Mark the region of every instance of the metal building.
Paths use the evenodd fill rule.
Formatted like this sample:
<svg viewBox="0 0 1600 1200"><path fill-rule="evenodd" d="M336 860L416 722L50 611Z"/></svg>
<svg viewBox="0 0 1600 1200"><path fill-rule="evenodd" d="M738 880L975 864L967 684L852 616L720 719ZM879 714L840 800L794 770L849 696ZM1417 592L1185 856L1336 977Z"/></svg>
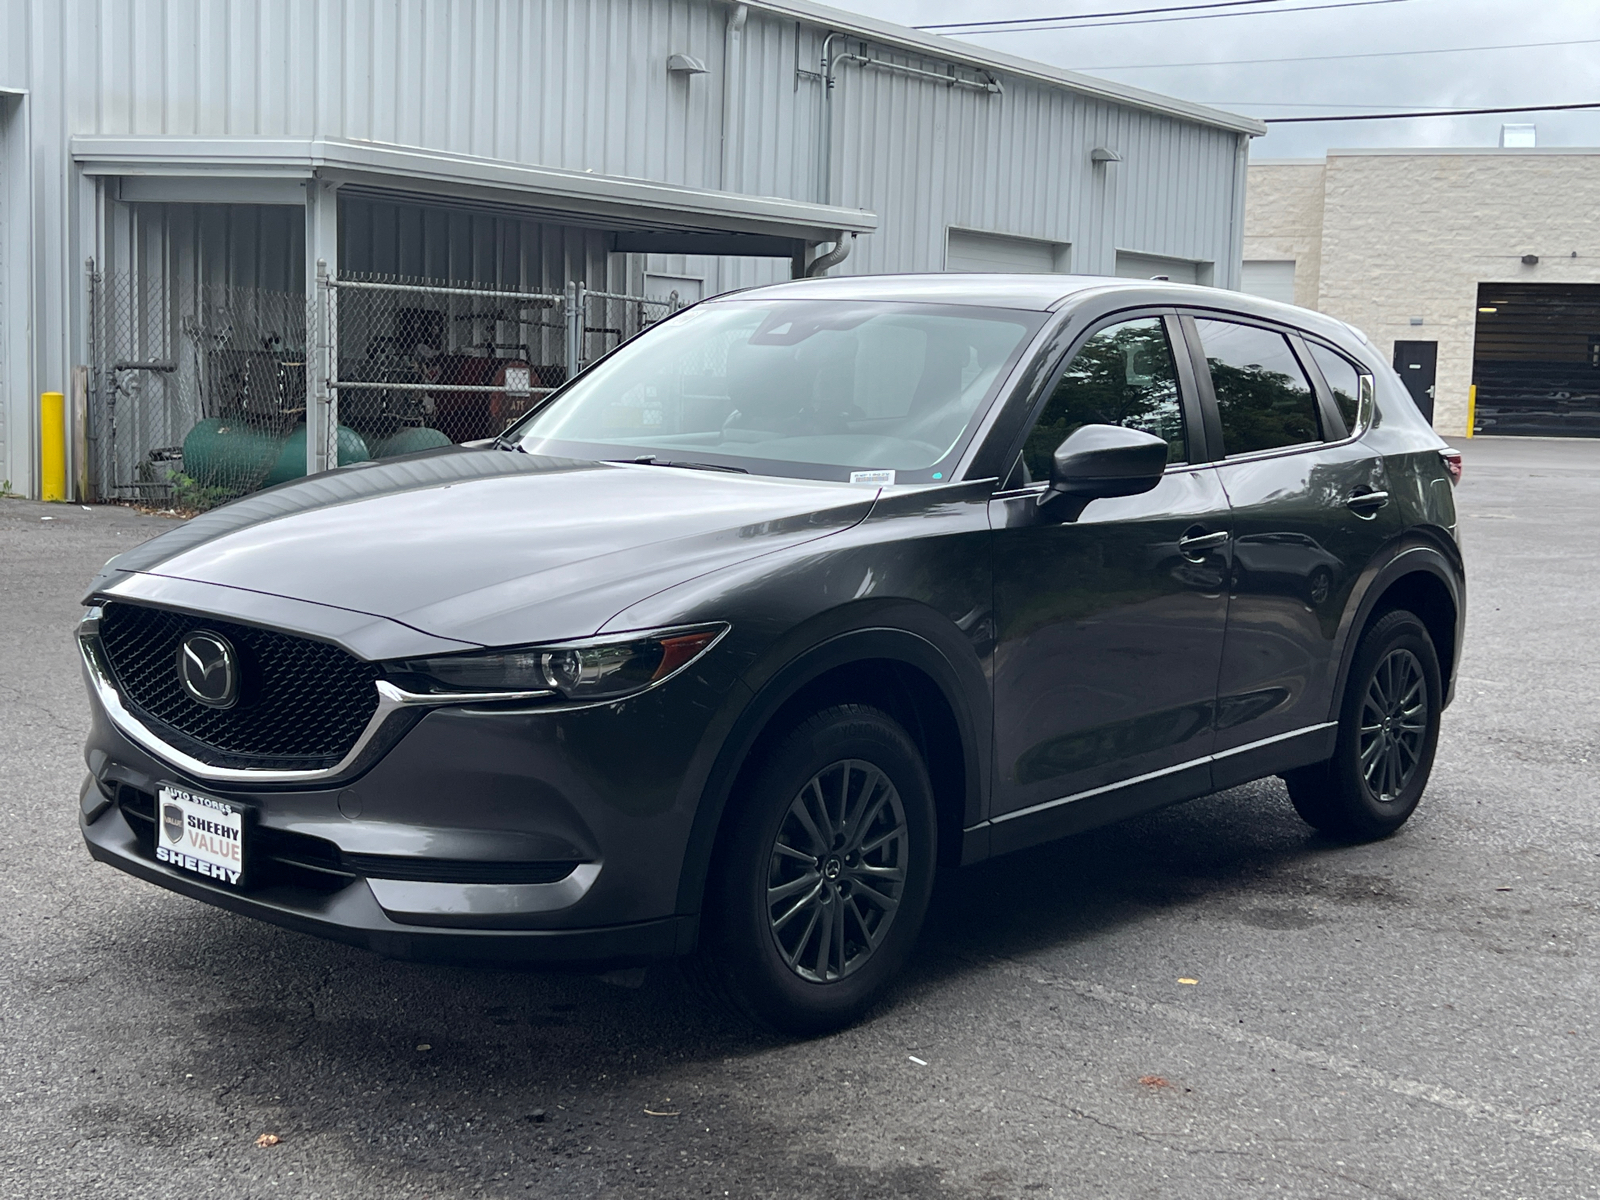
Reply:
<svg viewBox="0 0 1600 1200"><path fill-rule="evenodd" d="M322 463L484 434L642 325L707 294L802 273L1005 269L1152 276L1238 286L1248 139L1265 131L1256 121L794 0L0 0L0 482L14 493L38 493L38 393L68 394L72 490L83 497L173 496L200 505Z"/></svg>

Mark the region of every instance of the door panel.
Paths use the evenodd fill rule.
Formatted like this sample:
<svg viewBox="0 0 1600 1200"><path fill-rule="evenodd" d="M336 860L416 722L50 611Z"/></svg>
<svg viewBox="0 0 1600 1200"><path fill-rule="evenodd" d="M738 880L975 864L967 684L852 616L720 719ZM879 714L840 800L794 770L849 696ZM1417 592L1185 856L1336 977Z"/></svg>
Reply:
<svg viewBox="0 0 1600 1200"><path fill-rule="evenodd" d="M1227 609L1227 544L1185 555L1177 544L1187 535L1227 530L1227 502L1213 468L1177 468L1146 495L1092 501L1075 522L1042 521L1035 492L992 501L997 639L995 662L996 815L1026 808L1202 758L1211 752L1214 703Z"/></svg>
<svg viewBox="0 0 1600 1200"><path fill-rule="evenodd" d="M1141 428L1168 441L1170 465L1156 487L1143 495L1092 500L1074 514L1040 507L1041 489L999 496L991 502L996 630L994 669L996 769L993 814L1019 839L1063 833L1096 808L1139 800L1121 793L1082 804L1078 795L1206 757L1211 745L1214 700L1226 619L1229 517L1225 495L1205 456L1198 400L1186 355L1174 355L1179 325L1169 312L1126 313L1089 333L1062 367L1022 444L1015 479L1043 484L1057 445L1085 423ZM1207 789L1210 769L1203 760L1182 779L1163 774L1147 802L1163 802ZM1038 822L1006 821L1006 815L1070 797L1073 804L1053 807Z"/></svg>
<svg viewBox="0 0 1600 1200"><path fill-rule="evenodd" d="M1396 341L1394 353L1394 366L1422 414L1432 423L1436 376L1437 341Z"/></svg>
<svg viewBox="0 0 1600 1200"><path fill-rule="evenodd" d="M1216 470L1233 508L1234 553L1227 633L1219 682L1217 754L1331 720L1340 620L1359 574L1386 540L1398 532L1398 504L1359 512L1347 506L1353 494L1387 492L1382 459L1357 442L1221 465Z"/></svg>

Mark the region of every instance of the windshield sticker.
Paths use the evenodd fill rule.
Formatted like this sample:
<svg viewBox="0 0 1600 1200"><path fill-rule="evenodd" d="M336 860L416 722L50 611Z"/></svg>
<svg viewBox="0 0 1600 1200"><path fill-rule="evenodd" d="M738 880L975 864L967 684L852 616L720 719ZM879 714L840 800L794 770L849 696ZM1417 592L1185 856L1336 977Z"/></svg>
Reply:
<svg viewBox="0 0 1600 1200"><path fill-rule="evenodd" d="M889 486L894 484L896 472L892 470L866 470L862 471L851 471L849 479L850 484L864 484L880 486Z"/></svg>

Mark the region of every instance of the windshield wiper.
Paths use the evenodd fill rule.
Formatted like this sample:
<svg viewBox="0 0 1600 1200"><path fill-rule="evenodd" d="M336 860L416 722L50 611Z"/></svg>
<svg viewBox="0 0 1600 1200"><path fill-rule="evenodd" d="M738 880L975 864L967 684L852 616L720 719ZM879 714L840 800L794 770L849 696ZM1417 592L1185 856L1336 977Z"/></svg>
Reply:
<svg viewBox="0 0 1600 1200"><path fill-rule="evenodd" d="M659 460L653 456L643 456L637 458L613 460L609 461L642 465L732 473L749 473L747 469L735 466L700 462Z"/></svg>

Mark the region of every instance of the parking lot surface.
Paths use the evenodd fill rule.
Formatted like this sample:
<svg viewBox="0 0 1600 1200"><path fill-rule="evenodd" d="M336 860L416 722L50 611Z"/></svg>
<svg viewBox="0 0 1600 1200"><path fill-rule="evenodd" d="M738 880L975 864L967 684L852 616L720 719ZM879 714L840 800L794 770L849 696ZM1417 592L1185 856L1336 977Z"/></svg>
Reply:
<svg viewBox="0 0 1600 1200"><path fill-rule="evenodd" d="M1447 713L1433 782L1411 824L1388 842L1346 848L1310 833L1273 779L965 871L945 882L904 987L866 1024L812 1043L767 1039L700 1007L673 967L654 969L636 990L588 978L408 965L259 924L148 886L88 859L74 822L86 711L71 638L81 588L105 559L171 524L122 509L0 502L0 1192L0 1196L342 1197L683 1196L788 1197L1539 1197L1599 1195L1600 823L1594 778L1600 759L1600 442L1482 439L1464 443L1467 476L1457 492L1469 564L1469 630L1455 704Z"/></svg>

